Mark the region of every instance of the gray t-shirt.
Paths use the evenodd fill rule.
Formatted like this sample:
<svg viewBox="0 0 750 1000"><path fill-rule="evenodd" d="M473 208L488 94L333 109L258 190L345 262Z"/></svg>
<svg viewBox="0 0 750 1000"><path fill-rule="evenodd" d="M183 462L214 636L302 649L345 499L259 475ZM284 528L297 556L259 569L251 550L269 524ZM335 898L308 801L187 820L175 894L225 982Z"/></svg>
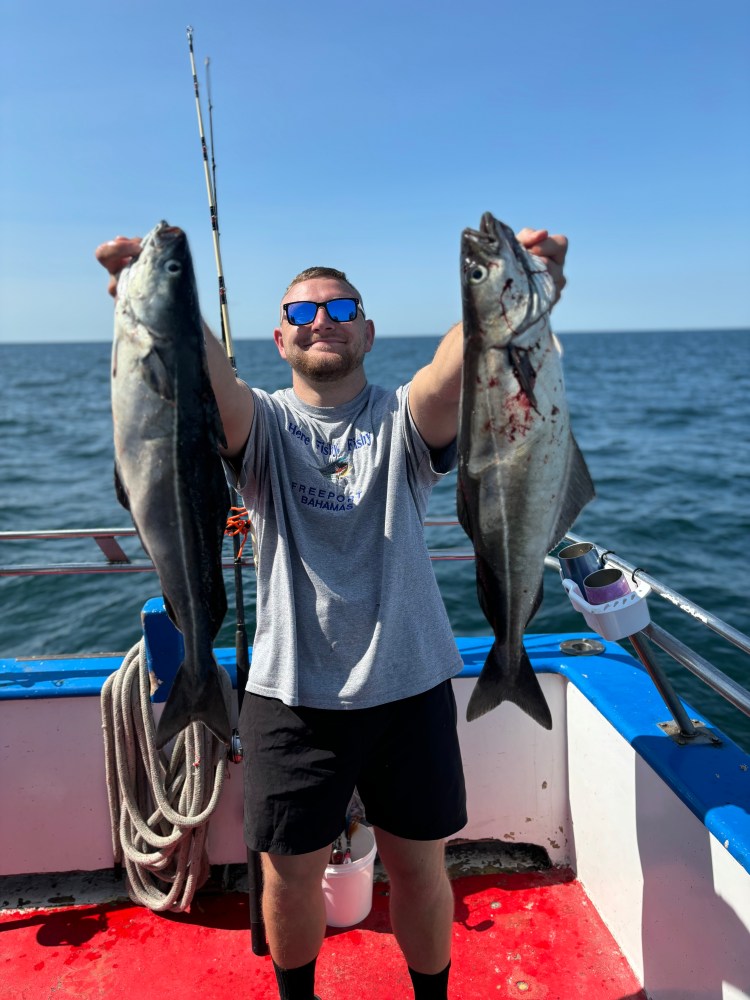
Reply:
<svg viewBox="0 0 750 1000"><path fill-rule="evenodd" d="M370 385L343 407L325 408L304 404L291 388L270 394L254 388L255 416L238 484L253 523L257 579L256 631L247 690L294 705L332 709L365 708L418 694L457 674L462 666L424 541L423 523L431 488L455 464L455 445L432 455L414 425L408 408L408 385L391 391Z"/></svg>

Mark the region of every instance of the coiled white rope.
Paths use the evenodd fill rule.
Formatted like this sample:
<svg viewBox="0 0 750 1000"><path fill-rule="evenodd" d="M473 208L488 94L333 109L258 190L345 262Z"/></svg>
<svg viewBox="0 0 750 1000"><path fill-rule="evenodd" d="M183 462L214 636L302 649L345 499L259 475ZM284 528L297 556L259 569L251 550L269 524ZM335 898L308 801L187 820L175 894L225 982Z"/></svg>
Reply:
<svg viewBox="0 0 750 1000"><path fill-rule="evenodd" d="M150 683L144 639L129 651L119 669L103 684L101 705L107 784L115 863L124 863L129 898L155 911L186 911L195 893L207 879L210 871L206 846L208 823L218 801L227 768L226 746L201 723L192 723L176 737L170 758L155 746L155 726L150 698ZM219 668L225 699L229 707L232 691L231 681L225 669Z"/></svg>

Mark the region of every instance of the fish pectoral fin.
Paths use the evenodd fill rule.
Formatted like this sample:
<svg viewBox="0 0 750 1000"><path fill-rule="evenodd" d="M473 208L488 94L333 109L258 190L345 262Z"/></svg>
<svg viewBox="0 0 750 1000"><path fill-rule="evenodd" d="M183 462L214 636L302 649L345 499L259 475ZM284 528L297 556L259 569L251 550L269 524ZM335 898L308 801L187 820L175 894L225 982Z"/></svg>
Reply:
<svg viewBox="0 0 750 1000"><path fill-rule="evenodd" d="M182 663L175 677L156 730L156 745L159 750L192 722L201 722L222 742L229 746L231 742L231 730L228 706L215 662L202 678L195 682L199 675L197 669Z"/></svg>
<svg viewBox="0 0 750 1000"><path fill-rule="evenodd" d="M561 540L573 524L582 510L595 496L595 489L585 460L575 439L571 432L568 462L565 479L561 491L562 501L557 521L551 536L548 540L547 551L551 551Z"/></svg>
<svg viewBox="0 0 750 1000"><path fill-rule="evenodd" d="M519 667L516 673L511 674L508 668L508 653L507 646L500 646L496 641L492 647L468 703L466 718L469 722L480 717L505 701L509 701L515 704L544 728L548 730L552 730L552 717L537 677L534 671L525 649L521 646Z"/></svg>
<svg viewBox="0 0 750 1000"><path fill-rule="evenodd" d="M144 382L161 398L173 402L175 399L174 380L162 357L156 349L152 348L142 360L141 365Z"/></svg>
<svg viewBox="0 0 750 1000"><path fill-rule="evenodd" d="M536 372L529 356L530 352L511 343L507 349L510 364L520 387L528 399L531 406L537 410L537 402L534 391L536 380Z"/></svg>

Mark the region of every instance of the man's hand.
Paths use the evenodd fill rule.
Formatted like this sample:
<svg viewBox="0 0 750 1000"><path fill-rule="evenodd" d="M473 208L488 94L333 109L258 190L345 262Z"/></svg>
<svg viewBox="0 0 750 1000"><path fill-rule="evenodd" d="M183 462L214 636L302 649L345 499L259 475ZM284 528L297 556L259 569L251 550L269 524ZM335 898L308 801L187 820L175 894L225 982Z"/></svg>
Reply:
<svg viewBox="0 0 750 1000"><path fill-rule="evenodd" d="M523 228L517 235L517 239L527 250L543 259L548 267L549 273L555 282L556 290L556 300L559 299L566 282L563 270L568 247L568 239L562 235L549 235L548 230L535 230L528 228Z"/></svg>
<svg viewBox="0 0 750 1000"><path fill-rule="evenodd" d="M95 252L95 256L98 261L110 274L108 289L109 294L116 298L117 281L120 273L141 251L141 239L118 236L113 240L98 246Z"/></svg>

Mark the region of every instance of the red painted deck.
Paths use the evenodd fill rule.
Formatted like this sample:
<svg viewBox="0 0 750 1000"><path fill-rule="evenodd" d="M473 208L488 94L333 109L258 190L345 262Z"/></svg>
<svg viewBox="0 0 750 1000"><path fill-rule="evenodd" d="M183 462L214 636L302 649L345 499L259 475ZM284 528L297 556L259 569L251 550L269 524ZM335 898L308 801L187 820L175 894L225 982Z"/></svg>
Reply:
<svg viewBox="0 0 750 1000"><path fill-rule="evenodd" d="M0 915L0 997L4 1000L96 1000L152 1000L251 998L255 1000L278 1000L270 958L255 957L250 949L247 898L241 894L197 896L190 914L163 916L125 903ZM450 996L454 1000L573 1000L585 996L601 1000L647 1000L634 975L571 871L555 869L541 873L468 876L453 880L456 908ZM316 988L322 1000L406 1000L413 995L404 962L390 930L387 908L388 884L377 882L372 913L361 925L349 930L329 930L319 961Z"/></svg>

